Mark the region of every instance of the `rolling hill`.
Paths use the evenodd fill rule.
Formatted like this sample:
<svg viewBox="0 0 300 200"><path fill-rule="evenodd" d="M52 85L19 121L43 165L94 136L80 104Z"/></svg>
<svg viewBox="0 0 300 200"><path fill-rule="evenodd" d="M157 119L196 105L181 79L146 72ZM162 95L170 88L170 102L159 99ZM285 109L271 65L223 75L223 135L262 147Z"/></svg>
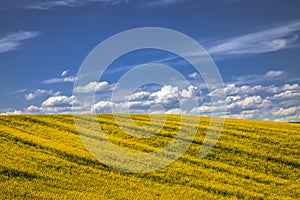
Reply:
<svg viewBox="0 0 300 200"><path fill-rule="evenodd" d="M203 142L210 119L206 117L200 117L200 124L184 124L184 126L197 128L197 135L186 153L176 161L166 167L156 171L147 173L126 173L109 167L94 158L86 149L77 133L72 115L13 115L9 116L0 116L0 148L1 152L0 169L0 199L93 199L300 199L300 124L230 119L226 119L224 127L216 146L205 158L199 158L199 151ZM137 152L150 152L163 147L171 141L179 129L180 116L176 115L167 115L165 126L150 138L137 138L126 135L115 122L112 115L102 114L97 116L103 130L109 139L116 145L128 151ZM141 127L146 127L149 122L149 115L132 115L133 121ZM81 122L88 121L91 116L87 115L81 115ZM163 115L154 115L154 118L158 124Z"/></svg>

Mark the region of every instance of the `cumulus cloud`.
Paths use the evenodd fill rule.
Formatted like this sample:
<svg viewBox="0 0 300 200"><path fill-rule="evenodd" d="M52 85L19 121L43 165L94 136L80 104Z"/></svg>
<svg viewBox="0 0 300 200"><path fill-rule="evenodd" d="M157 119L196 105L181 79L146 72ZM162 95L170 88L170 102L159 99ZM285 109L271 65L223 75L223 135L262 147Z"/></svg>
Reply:
<svg viewBox="0 0 300 200"><path fill-rule="evenodd" d="M204 115L222 116L225 117L225 116L230 117L234 116L238 114L240 115L243 113L247 113L247 114L251 113L251 110L263 109L267 109L271 104L272 103L268 100L263 99L262 97L258 95L253 95L255 96L228 96L225 101L220 101L212 103L211 102L207 102L198 107L192 109L191 111L193 114ZM224 113L224 105L226 109L226 113Z"/></svg>
<svg viewBox="0 0 300 200"><path fill-rule="evenodd" d="M43 108L44 107L72 107L74 105L79 105L79 103L74 96L69 96L71 97L65 96L53 96L51 97L50 97L41 104Z"/></svg>
<svg viewBox="0 0 300 200"><path fill-rule="evenodd" d="M271 96L265 98L271 101L275 104L277 104L281 107L283 108L287 108L300 105L300 85L296 84L291 85L287 84L286 84L279 89L278 92Z"/></svg>
<svg viewBox="0 0 300 200"><path fill-rule="evenodd" d="M100 101L98 102L92 106L92 111L95 112L105 113L108 112L112 112L112 108L114 105L115 104L109 101Z"/></svg>
<svg viewBox="0 0 300 200"><path fill-rule="evenodd" d="M59 95L61 96L52 96L42 102L40 106L32 105L31 105L24 109L24 113L29 113L34 114L38 113L47 114L70 113L90 113L90 111L86 105L82 104L80 104L76 98L77 97L71 96Z"/></svg>
<svg viewBox="0 0 300 200"><path fill-rule="evenodd" d="M153 105L156 105L154 101L152 100L146 100L144 101L133 101L121 102L101 101L98 102L92 106L92 111L95 112L103 113L104 112L115 112L122 113L130 111L136 113L148 113Z"/></svg>
<svg viewBox="0 0 300 200"><path fill-rule="evenodd" d="M74 91L80 93L87 93L98 92L108 90L113 88L113 85L109 85L109 83L105 81L101 82L91 82L86 85L82 86L77 86L79 87L74 88Z"/></svg>
<svg viewBox="0 0 300 200"><path fill-rule="evenodd" d="M262 96L255 96L250 96L243 98L245 99L239 100L238 101L231 103L232 107L237 107L243 110L257 108L260 104L261 106L261 104L263 100L261 97Z"/></svg>
<svg viewBox="0 0 300 200"><path fill-rule="evenodd" d="M280 116L289 116L293 115L297 113L297 111L300 111L300 107L292 107L288 108L281 108L275 109L272 113L273 115Z"/></svg>
<svg viewBox="0 0 300 200"><path fill-rule="evenodd" d="M290 91L292 90L288 90L281 93L277 94L276 94L271 98L269 99L279 99L283 100L281 99L297 98L297 97L300 98L300 94L300 92ZM299 103L300 101L300 100L299 98Z"/></svg>
<svg viewBox="0 0 300 200"><path fill-rule="evenodd" d="M165 85L167 86L163 86L160 91L155 92L150 95L150 98L154 99L154 102L158 104L169 104L176 103L174 102L178 99L179 93L179 91L178 87L174 87L170 85Z"/></svg>
<svg viewBox="0 0 300 200"><path fill-rule="evenodd" d="M224 88L225 89L216 89L212 91L207 95L210 96L219 96L223 94L223 92L227 95L247 94L255 93L256 92L263 89L259 86L251 87L247 85L242 85L244 86L239 87L234 84L226 84Z"/></svg>
<svg viewBox="0 0 300 200"><path fill-rule="evenodd" d="M286 84L282 86L277 86L271 85L267 86L257 85L243 85L239 86L234 84L229 83L231 84L225 84L224 89L216 89L212 91L207 95L210 96L217 96L225 92L227 96L228 95L244 95L249 94L249 95L257 93L274 94L274 98L276 98L280 96L297 96L300 91L299 85L297 84ZM280 93L283 92L282 94Z"/></svg>
<svg viewBox="0 0 300 200"><path fill-rule="evenodd" d="M201 93L200 89L199 91L198 88L196 86L190 85L187 89L183 89L180 93L181 97L186 98L188 98L199 97L199 96Z"/></svg>
<svg viewBox="0 0 300 200"><path fill-rule="evenodd" d="M295 111L295 108L289 109L292 106L281 106L282 102L286 102L286 98L291 98L293 101L297 101L296 91L298 91L299 85L297 84L287 84L280 86L244 85L239 87L233 84L227 84L225 88L227 95L226 100L211 103L209 99L213 95L219 91L217 90L205 94L201 93L195 93L196 87L193 86L180 90L176 87L167 84L157 91L152 92L144 91L140 91L126 97L124 101L117 102L101 101L94 106L94 110L101 112L110 112L113 110L120 112L126 112L129 110L133 112L163 113L208 115L226 117L232 117L250 119L291 119L291 115L287 115L289 111ZM200 106L192 108L189 110L182 110L177 102L181 99L188 98L194 98L193 93L204 96L205 100ZM159 105L163 106L158 109L150 109ZM294 118L296 118L296 112L294 112ZM299 99L297 105L300 105ZM224 113L224 105L226 109ZM288 91L285 89L291 89Z"/></svg>
<svg viewBox="0 0 300 200"><path fill-rule="evenodd" d="M28 106L25 110L26 113L35 114L41 114L39 113L46 114L61 114L66 113L71 114L69 113L74 113L72 107L46 107L38 106L30 105L32 106Z"/></svg>
<svg viewBox="0 0 300 200"><path fill-rule="evenodd" d="M198 107L192 109L191 112L195 114L204 115L210 115L210 114L227 117L233 117L247 119L263 119L270 120L291 121L295 121L300 120L298 116L300 112L299 108L300 102L300 92L298 84L287 84L280 86L267 86L255 85L257 86L244 85L239 87L233 84L227 84L224 89L225 89L227 96L226 101L221 101L212 103L208 102L204 102L203 104ZM226 106L226 113L221 113L223 104ZM218 89L208 94L208 96L218 93Z"/></svg>
<svg viewBox="0 0 300 200"><path fill-rule="evenodd" d="M121 112L142 113L156 113L179 114L190 114L225 117L241 118L246 119L255 119L289 121L295 121L300 120L300 85L296 83L292 84L274 85L243 85L239 86L234 84L226 84L224 89L227 96L225 100L219 100L215 102L210 102L211 97L221 92L217 89L210 92L206 91L201 91L195 86L191 85L185 88L179 89L178 87L170 85L165 85L150 91L145 87L130 95L128 95L113 102L108 100L101 99L93 105L82 102L79 103L75 96L66 96L47 91L40 90L34 91L37 93L28 93L26 98L31 99L35 96L53 93L52 96L42 102L40 106L32 105L23 110L3 113L3 114L34 113L70 113L74 112L87 113L95 112L100 113ZM105 91L112 86L106 82L93 82L84 86L77 88L78 92L86 92L94 90L101 91ZM180 107L182 102L195 98L198 100L199 106L193 107ZM279 73L270 72L268 76L278 76ZM201 102L199 96L201 96Z"/></svg>
<svg viewBox="0 0 300 200"><path fill-rule="evenodd" d="M23 114L23 111L19 110L13 110L15 111L11 111L0 113L0 115L16 115Z"/></svg>
<svg viewBox="0 0 300 200"><path fill-rule="evenodd" d="M93 110L99 112L111 110L118 112L127 112L128 110L139 113L143 112L158 113L165 113L165 111L171 113L171 112L178 113L178 109L175 107L180 105L179 102L185 100L192 99L197 99L196 94L201 92L197 87L191 85L187 88L180 90L176 86L166 85L160 88L159 90L151 92L147 91L139 91L127 96L123 100L116 102L104 101L100 101L94 105ZM186 113L186 111L181 111L181 113Z"/></svg>
<svg viewBox="0 0 300 200"><path fill-rule="evenodd" d="M52 90L51 90L38 89L34 91L29 93L25 94L25 99L28 101L32 100L38 97L48 95L48 96L51 95L55 95L55 96L60 94L60 92L55 92Z"/></svg>
<svg viewBox="0 0 300 200"><path fill-rule="evenodd" d="M286 84L282 86L282 90L280 91L292 90L299 91L300 93L300 85L298 84L292 84L294 85L288 84Z"/></svg>
<svg viewBox="0 0 300 200"><path fill-rule="evenodd" d="M270 119L272 120L282 122L299 122L300 120L300 114L297 114L295 115L286 116L274 118ZM300 112L299 108L298 110L298 113Z"/></svg>
<svg viewBox="0 0 300 200"><path fill-rule="evenodd" d="M186 114L186 111L184 111L179 108L173 108L175 109L171 109L164 113L169 114Z"/></svg>
<svg viewBox="0 0 300 200"><path fill-rule="evenodd" d="M130 101L138 101L148 99L151 93L150 92L142 91L141 92L137 92L131 95L126 96L125 99L125 100Z"/></svg>

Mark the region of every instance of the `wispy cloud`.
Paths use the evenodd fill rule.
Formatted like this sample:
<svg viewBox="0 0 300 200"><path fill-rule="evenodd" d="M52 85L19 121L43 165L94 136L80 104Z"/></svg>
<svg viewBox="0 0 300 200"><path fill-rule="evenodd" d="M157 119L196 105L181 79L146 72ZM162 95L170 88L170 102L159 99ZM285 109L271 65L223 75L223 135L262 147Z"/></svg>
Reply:
<svg viewBox="0 0 300 200"><path fill-rule="evenodd" d="M71 83L75 81L76 79L76 77L74 76L70 76L68 77L54 78L43 81L40 83L47 84L51 84L60 83L71 82Z"/></svg>
<svg viewBox="0 0 300 200"><path fill-rule="evenodd" d="M263 74L249 74L249 75L233 77L234 81L232 82L237 85L246 84L257 83L267 81L272 81L280 79L286 79L286 76L283 75L285 74L284 72L280 70L274 71L275 70L271 70Z"/></svg>
<svg viewBox="0 0 300 200"><path fill-rule="evenodd" d="M26 41L33 38L38 36L39 34L40 36L40 32L34 31L19 31L21 32L17 32L9 34L1 38L0 39L0 54L16 50Z"/></svg>
<svg viewBox="0 0 300 200"><path fill-rule="evenodd" d="M206 49L209 54L217 57L213 58L227 58L224 56L233 56L253 54L259 54L278 51L290 48L298 47L295 45L298 39L298 35L300 32L300 19L292 22L287 22L279 26L275 26L272 28L266 29L256 32L225 39L219 39L213 38L209 41L216 41L212 43L208 42L200 43L201 44L205 44ZM150 62L156 63L160 63L176 65L184 65L187 63L177 57L179 56L171 56L156 60ZM138 65L123 66L115 69L109 69L107 73L119 73L140 65L147 64L145 63L141 63ZM187 52L186 54L189 56L196 56L203 55L204 52ZM198 78L197 74L190 74L189 77L192 78ZM275 71L271 73L281 73ZM253 78L252 75L249 80Z"/></svg>
<svg viewBox="0 0 300 200"><path fill-rule="evenodd" d="M154 0L150 1L145 1L146 6L165 6L173 4L180 2L182 2L185 0Z"/></svg>
<svg viewBox="0 0 300 200"><path fill-rule="evenodd" d="M192 5L198 7L214 6L217 6L221 5L242 3L244 2L251 1L249 0L213 0L215 1L207 0L203 0L199 1L200 0L196 1L193 1L196 3Z"/></svg>
<svg viewBox="0 0 300 200"><path fill-rule="evenodd" d="M31 9L46 10L51 9L55 7L76 7L83 6L90 3L96 3L99 5L105 6L109 6L118 5L124 3L128 4L131 3L135 5L138 5L147 7L162 6L166 6L171 5L177 3L188 1L196 1L194 0L154 0L150 1L146 0L55 0L51 1L47 0L49 1L34 1L29 3L25 6L27 9Z"/></svg>
<svg viewBox="0 0 300 200"><path fill-rule="evenodd" d="M2 4L2 8L21 8L41 10L46 10L59 7L65 7L70 8L84 6L88 4L93 3L97 4L101 6L112 6L122 4L129 4L134 6L147 7L145 8L154 7L165 7L185 3L190 6L195 7L214 6L222 4L229 4L242 2L248 0L217 0L213 1L207 0L200 0L202 1L196 0L51 0L28 0L24 1L12 0L2 0L0 4Z"/></svg>
<svg viewBox="0 0 300 200"><path fill-rule="evenodd" d="M64 70L63 72L62 70L61 76L63 77L67 75L68 74L68 70Z"/></svg>
<svg viewBox="0 0 300 200"><path fill-rule="evenodd" d="M24 93L28 91L28 89L22 88L24 89L20 89L16 91L12 92L12 94L19 94Z"/></svg>
<svg viewBox="0 0 300 200"><path fill-rule="evenodd" d="M195 72L188 74L188 77L192 79L197 79L201 78L201 75L199 73Z"/></svg>
<svg viewBox="0 0 300 200"><path fill-rule="evenodd" d="M300 30L300 20L296 20L298 21L289 22L282 25L256 32L244 35L218 41L213 44L208 48L208 53L216 55L229 55L250 54L255 54L271 52L277 51L288 48L293 47L294 43L298 39L298 35Z"/></svg>
<svg viewBox="0 0 300 200"><path fill-rule="evenodd" d="M25 8L32 9L45 10L50 9L56 7L77 7L85 5L91 3L96 3L100 4L104 6L111 5L116 5L124 2L128 2L128 0L55 0L51 1L41 1L33 3L28 4Z"/></svg>
<svg viewBox="0 0 300 200"><path fill-rule="evenodd" d="M76 81L74 80L78 79L74 76L68 76L66 75L70 72L68 70L64 70L60 73L60 77L55 78L51 78L43 81L40 83L44 84L48 84L63 83L69 83L67 82L72 83Z"/></svg>

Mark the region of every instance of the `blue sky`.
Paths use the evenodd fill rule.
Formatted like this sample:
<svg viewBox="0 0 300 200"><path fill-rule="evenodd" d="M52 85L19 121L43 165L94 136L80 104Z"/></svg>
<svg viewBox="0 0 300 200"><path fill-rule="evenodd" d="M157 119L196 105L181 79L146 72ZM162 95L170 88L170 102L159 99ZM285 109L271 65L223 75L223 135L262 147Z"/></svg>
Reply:
<svg viewBox="0 0 300 200"><path fill-rule="evenodd" d="M99 112L108 112L111 107L122 107L130 105L133 112L159 112L222 116L249 119L257 119L287 121L300 121L300 37L300 24L299 1L219 0L215 1L201 0L157 0L153 1L137 0L58 0L49 1L29 0L20 1L13 0L1 0L0 5L0 82L0 114L25 113L65 113L72 112L72 105L81 113L91 110ZM227 98L225 102L227 109L227 113L219 112L217 103L213 105L209 102L210 97L219 91L206 91L201 77L184 61L170 53L152 50L137 51L122 57L115 62L99 81L80 88L85 91L97 88L97 96L95 104L90 109L79 103L73 95L73 86L76 74L83 60L94 47L106 39L120 32L130 29L149 26L169 28L184 33L200 43L209 53L218 67L224 81ZM110 96L120 76L135 66L149 62L158 62L172 66L187 78L192 85L188 88L180 88L170 85L158 86L154 85L139 89L133 94L128 94L124 102L110 102ZM190 98L192 89L197 95L199 106L189 110L179 108L176 98L180 97L186 99ZM151 111L150 107L157 104L163 105L166 110L155 109Z"/></svg>

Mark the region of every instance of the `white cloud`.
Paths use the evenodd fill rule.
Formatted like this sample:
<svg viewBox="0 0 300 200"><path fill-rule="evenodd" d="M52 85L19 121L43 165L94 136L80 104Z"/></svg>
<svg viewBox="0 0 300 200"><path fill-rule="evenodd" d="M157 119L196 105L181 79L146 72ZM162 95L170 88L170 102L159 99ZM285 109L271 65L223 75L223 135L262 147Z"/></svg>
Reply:
<svg viewBox="0 0 300 200"><path fill-rule="evenodd" d="M300 21L298 20L296 21L290 22L277 27L271 28L257 32L252 33L228 39L222 41L218 41L208 49L209 53L217 55L229 55L250 54L254 54L270 52L278 51L283 49L290 48L298 38L297 33L300 29Z"/></svg>
<svg viewBox="0 0 300 200"><path fill-rule="evenodd" d="M104 6L110 5L114 5L119 4L124 2L128 2L128 0L55 0L51 1L44 1L27 5L26 8L31 9L45 10L50 9L56 7L77 7L85 5L91 3L96 3L100 4Z"/></svg>
<svg viewBox="0 0 300 200"><path fill-rule="evenodd" d="M224 89L216 89L212 91L207 95L210 96L219 96L223 94L223 92L225 92L227 96L228 95L232 96L237 95L254 94L260 92L270 93L274 93L278 91L279 89L278 87L272 86L265 87L261 85L253 85L255 86L246 85L238 86L234 84L225 84Z"/></svg>
<svg viewBox="0 0 300 200"><path fill-rule="evenodd" d="M85 93L98 92L107 90L111 90L114 86L115 85L110 85L108 82L104 81L102 82L91 82L86 85L82 86L77 86L79 87L74 88L74 91L80 93Z"/></svg>
<svg viewBox="0 0 300 200"><path fill-rule="evenodd" d="M186 114L186 111L184 111L179 108L175 108L170 110L169 110L166 112L164 113L169 114Z"/></svg>
<svg viewBox="0 0 300 200"><path fill-rule="evenodd" d="M160 91L155 92L150 95L150 98L153 98L155 103L160 104L171 104L175 102L179 96L179 92L178 87L173 87L170 85L165 85L167 86L163 86Z"/></svg>
<svg viewBox="0 0 300 200"><path fill-rule="evenodd" d="M131 95L126 96L125 99L125 100L130 101L138 101L148 99L151 93L150 92L140 91L142 92L137 92Z"/></svg>
<svg viewBox="0 0 300 200"><path fill-rule="evenodd" d="M275 120L273 121L286 122L299 122L300 120L300 114L297 115L285 116L273 119ZM298 112L299 114L299 111Z"/></svg>
<svg viewBox="0 0 300 200"><path fill-rule="evenodd" d="M71 96L67 96L61 95L63 96L53 96L42 102L40 106L32 105L31 105L24 109L23 113L38 114L36 113L48 114L69 113L90 113L90 111L86 105L80 104L76 98L77 97Z"/></svg>
<svg viewBox="0 0 300 200"><path fill-rule="evenodd" d="M0 38L0 54L6 53L7 52L16 50L28 40L38 36L40 35L40 32L34 31L20 31L18 32L12 33L4 37Z"/></svg>
<svg viewBox="0 0 300 200"><path fill-rule="evenodd" d="M69 70L64 70L63 72L62 70L61 76L63 77L67 75L68 71Z"/></svg>
<svg viewBox="0 0 300 200"><path fill-rule="evenodd" d="M23 111L19 110L15 110L13 111L0 113L0 115L16 115L23 114Z"/></svg>
<svg viewBox="0 0 300 200"><path fill-rule="evenodd" d="M43 108L44 107L71 107L77 105L79 105L79 103L74 96L69 96L71 97L65 96L53 96L51 97L50 97L41 104Z"/></svg>
<svg viewBox="0 0 300 200"><path fill-rule="evenodd" d="M289 121L297 121L300 117L300 84L285 84L280 86L268 85L245 85L239 86L232 84L226 84L225 89L227 97L225 101L210 102L210 96L218 94L218 89L209 93L206 91L197 93L197 87L191 85L180 90L172 85L165 85L160 88L150 92L146 87L131 95L121 98L114 102L103 99L93 105L82 102L79 103L75 96L53 95L42 102L40 106L32 105L23 110L8 112L12 110L5 110L4 114L15 113L17 114L22 112L27 113L74 113L72 112L84 113L99 112L97 113L114 112L150 113L185 114L210 115L214 116L240 118L247 119L259 119ZM102 90L110 85L106 82L94 82L78 89L83 92L97 89ZM179 102L194 98L193 91L197 97L199 106L193 108L189 107L184 108L180 106ZM47 91L37 90L35 95L47 93ZM198 95L204 96L200 102ZM28 96L29 99L34 97ZM275 76L276 74L270 75Z"/></svg>
<svg viewBox="0 0 300 200"><path fill-rule="evenodd" d="M117 112L126 112L129 110L133 112L158 112L160 113L165 111L161 109L163 108L169 110L170 112L174 112L177 110L172 110L175 106L179 104L179 100L189 99L195 97L193 93L197 94L197 87L193 86L189 86L189 87L180 91L178 87L174 87L170 85L165 85L158 90L154 92L142 91L137 92L131 95L126 96L123 100L116 102L111 103L108 101L100 101L94 105L93 109L100 112L104 110L107 112L107 110L112 109Z"/></svg>
<svg viewBox="0 0 300 200"><path fill-rule="evenodd" d="M43 110L39 107L32 105L26 108L26 112L32 113L37 112L39 112Z"/></svg>
<svg viewBox="0 0 300 200"><path fill-rule="evenodd" d="M261 118L260 110L258 109L255 109L251 110L244 110L238 113L234 113L226 116L233 118L246 119L254 119Z"/></svg>
<svg viewBox="0 0 300 200"><path fill-rule="evenodd" d="M46 114L61 114L66 113L68 114L73 113L73 109L75 108L69 107L40 107L32 105L28 107L25 110L26 113L35 114L41 114L39 113Z"/></svg>
<svg viewBox="0 0 300 200"><path fill-rule="evenodd" d="M214 116L219 116L219 114L225 115L224 114L226 113L222 113L224 110L224 104L214 105L206 104L204 104L198 107L192 108L190 112L193 114L200 115L210 115L212 114Z"/></svg>
<svg viewBox="0 0 300 200"><path fill-rule="evenodd" d="M271 113L274 115L281 116L289 116L297 114L297 110L299 114L300 112L300 107L291 107L289 108L279 108Z"/></svg>
<svg viewBox="0 0 300 200"><path fill-rule="evenodd" d="M241 109L249 109L256 108L262 103L263 99L259 96L255 95L257 96L253 96L245 97L243 100L239 100L232 104L234 108L236 106L240 108Z"/></svg>
<svg viewBox="0 0 300 200"><path fill-rule="evenodd" d="M283 71L269 71L264 75L267 77L271 77L269 78L281 76L283 73Z"/></svg>
<svg viewBox="0 0 300 200"><path fill-rule="evenodd" d="M283 92L279 94L274 95L274 98L289 98L300 97L300 93L295 92L291 91L287 91Z"/></svg>
<svg viewBox="0 0 300 200"><path fill-rule="evenodd" d="M164 6L174 4L179 2L183 2L183 0L154 0L150 1L145 1L147 6Z"/></svg>
<svg viewBox="0 0 300 200"><path fill-rule="evenodd" d="M286 84L280 87L279 86L278 92L273 95L266 98L267 99L271 101L275 104L277 104L281 107L283 108L287 108L296 106L300 105L300 85L296 84L290 85L291 84Z"/></svg>
<svg viewBox="0 0 300 200"><path fill-rule="evenodd" d="M220 101L212 103L209 102L205 103L198 107L191 109L191 113L195 114L204 115L220 116L227 117L232 117L240 115L244 115L244 117L246 113L249 117L251 112L251 114L254 114L250 111L254 110L258 110L260 112L262 111L259 109L264 109L269 107L272 103L268 100L263 99L261 96L256 95L254 96L229 96L227 97L225 103L224 101ZM224 105L226 109L226 113L224 113Z"/></svg>
<svg viewBox="0 0 300 200"><path fill-rule="evenodd" d="M95 112L105 113L106 112L111 112L112 108L113 105L114 107L114 103L113 103L109 101L99 101L99 102L94 105L93 104L92 110Z"/></svg>
<svg viewBox="0 0 300 200"><path fill-rule="evenodd" d="M76 77L72 76L68 76L70 77L55 78L50 79L43 81L42 82L42 83L47 84L63 83L68 82L72 83L73 82L76 80Z"/></svg>
<svg viewBox="0 0 300 200"><path fill-rule="evenodd" d="M191 98L195 96L196 95L196 91L198 88L192 85L190 85L187 89L183 89L180 93L182 97L187 98Z"/></svg>
<svg viewBox="0 0 300 200"><path fill-rule="evenodd" d="M36 98L41 96L48 95L55 95L55 96L60 94L60 92L55 92L52 90L48 90L39 89L35 90L34 92L32 92L25 94L25 99L28 101Z"/></svg>
<svg viewBox="0 0 300 200"><path fill-rule="evenodd" d="M148 100L144 101L136 101L120 103L118 107L120 109L121 107L121 110L127 109L129 108L139 110L147 110L151 108L151 106L155 105L155 102L152 100Z"/></svg>
<svg viewBox="0 0 300 200"><path fill-rule="evenodd" d="M190 78L195 79L199 79L201 77L199 73L195 72L194 72L190 74L188 74L189 79Z"/></svg>
<svg viewBox="0 0 300 200"><path fill-rule="evenodd" d="M299 107L300 103L300 86L297 84L287 84L280 86L276 86L272 85L268 86L257 85L257 86L244 85L239 87L233 84L228 84L224 87L227 94L227 97L225 102L220 101L213 104L206 102L190 111L195 114L219 116L239 118L248 119L265 119L269 120L292 121L297 121L300 111ZM221 113L222 109L222 105L226 104L226 113ZM208 96L213 95L219 91L216 90L208 94Z"/></svg>
<svg viewBox="0 0 300 200"><path fill-rule="evenodd" d="M18 90L13 92L13 94L17 94L24 93L28 91L28 89L20 89Z"/></svg>
<svg viewBox="0 0 300 200"><path fill-rule="evenodd" d="M149 101L140 101L122 102L118 102L104 101L100 101L98 102L92 106L92 111L101 113L112 112L124 113L129 111L130 110L136 113L142 110L145 112L148 110L151 105L153 105L153 102Z"/></svg>
<svg viewBox="0 0 300 200"><path fill-rule="evenodd" d="M282 76L284 75L284 72L279 70L277 71L271 70L263 74L250 74L250 75L234 77L234 84L239 84L237 85L246 84L262 82L271 81L282 79L287 77Z"/></svg>
<svg viewBox="0 0 300 200"><path fill-rule="evenodd" d="M282 87L282 91L289 90L291 90L300 91L300 85L298 84L289 85L291 84L286 84Z"/></svg>
<svg viewBox="0 0 300 200"><path fill-rule="evenodd" d="M134 3L138 5L149 7L160 6L166 6L171 5L177 3L184 2L184 0L150 0L152 1L146 0L56 0L50 1L48 0L46 1L30 3L29 2L26 6L27 9L29 9L46 10L51 9L57 7L69 7L69 8L82 6L91 3L97 3L98 5L105 6L109 6L118 5L124 3L128 4L130 3Z"/></svg>
<svg viewBox="0 0 300 200"><path fill-rule="evenodd" d="M64 96L60 96L55 98L51 97L44 101L41 106L39 106L31 105L24 109L24 113L37 114L60 114L65 113L69 114L76 113L91 113L90 107L83 104L79 104L75 97L71 96L72 97Z"/></svg>

